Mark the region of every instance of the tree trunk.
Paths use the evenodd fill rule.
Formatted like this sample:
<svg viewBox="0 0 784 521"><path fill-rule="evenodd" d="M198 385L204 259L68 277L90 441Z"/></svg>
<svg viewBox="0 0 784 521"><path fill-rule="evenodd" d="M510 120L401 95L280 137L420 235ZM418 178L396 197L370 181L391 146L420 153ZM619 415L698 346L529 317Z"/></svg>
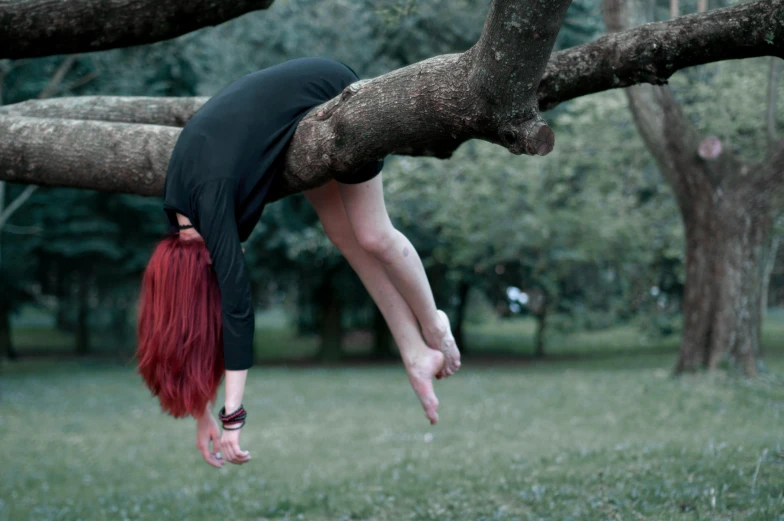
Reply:
<svg viewBox="0 0 784 521"><path fill-rule="evenodd" d="M748 199L743 189L724 197L710 191L692 200L694 211L684 216L686 235L686 283L684 295L684 328L680 357L676 366L676 372L693 371L703 367L714 371L724 359L730 358L746 375L752 376L758 374L758 358L760 353L761 295L763 284L763 249L772 225L772 219L757 215L754 208L748 208Z"/></svg>
<svg viewBox="0 0 784 521"><path fill-rule="evenodd" d="M763 245L770 233L776 208L784 198L784 143L774 143L770 157L758 165L745 165L716 137L701 139L697 130L682 111L671 89L666 86L639 85L625 90L636 126L665 179L671 187L678 204L685 228L686 244L686 279L683 304L684 326L680 357L675 368L676 373L706 368L713 371L727 357L749 376L757 375L760 350L760 331ZM627 30L631 15L624 0L606 0L603 11L609 31Z"/></svg>
<svg viewBox="0 0 784 521"><path fill-rule="evenodd" d="M83 275L80 279L77 294L77 307L78 305L77 315L75 341L75 353L78 355L85 355L90 353L90 340L88 319L89 317L89 304L88 300L89 286L87 276Z"/></svg>
<svg viewBox="0 0 784 521"><path fill-rule="evenodd" d="M114 342L114 350L118 355L127 352L132 351L132 345L129 341L130 335L128 318L129 312L128 306L123 302L116 301L111 314L111 332Z"/></svg>
<svg viewBox="0 0 784 521"><path fill-rule="evenodd" d="M462 354L467 354L467 344L466 344L464 331L465 317L468 297L471 286L469 282L463 280L460 283L458 290L458 296L459 300L456 312L456 317L453 329L455 340Z"/></svg>
<svg viewBox="0 0 784 521"><path fill-rule="evenodd" d="M537 358L543 358L545 355L545 339L544 339L547 317L547 313L546 312L535 315L537 320L537 327L535 335L535 347L534 356Z"/></svg>
<svg viewBox="0 0 784 521"><path fill-rule="evenodd" d="M394 339L384 317L378 308L374 305L374 337L373 358L379 360L386 360L395 358L396 354Z"/></svg>
<svg viewBox="0 0 784 521"><path fill-rule="evenodd" d="M59 296L56 311L55 324L57 329L64 332L73 332L73 324L69 315L69 306L67 300L71 300L71 297Z"/></svg>
<svg viewBox="0 0 784 521"><path fill-rule="evenodd" d="M15 360L19 357L14 347L11 332L12 334L10 319L10 310L4 306L0 308L0 353L3 353L8 360Z"/></svg>
<svg viewBox="0 0 784 521"><path fill-rule="evenodd" d="M318 293L318 297L321 309L321 321L320 328L321 344L318 357L322 362L334 362L339 360L343 357L342 348L342 307L339 295L335 289L333 283L334 274L330 272L325 276L325 280Z"/></svg>
<svg viewBox="0 0 784 521"><path fill-rule="evenodd" d="M769 243L766 254L763 258L764 260L761 294L761 302L760 306L761 318L761 328L766 316L767 312L770 287L770 281L774 270L780 242L780 238L775 231Z"/></svg>

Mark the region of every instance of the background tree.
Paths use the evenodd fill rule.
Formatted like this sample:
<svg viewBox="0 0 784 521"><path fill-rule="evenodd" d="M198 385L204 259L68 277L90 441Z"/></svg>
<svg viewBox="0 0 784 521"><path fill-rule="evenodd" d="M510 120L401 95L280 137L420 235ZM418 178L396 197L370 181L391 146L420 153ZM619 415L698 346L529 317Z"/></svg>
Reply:
<svg viewBox="0 0 784 521"><path fill-rule="evenodd" d="M686 282L683 306L685 323L677 372L692 371L704 366L714 370L727 354L749 375L757 374L760 339L763 266L763 252L770 239L776 212L781 208L784 185L784 143L766 140L759 131L732 144L720 131L711 136L710 118L702 119L695 125L678 102L672 89L667 86L640 85L626 89L629 104L640 132L665 178L673 190L683 219L686 241ZM605 0L605 17L609 31L628 29L632 12L645 12L637 3L618 0ZM759 154L760 142L770 147L767 154ZM723 92L714 82L710 92ZM764 131L761 117L756 127ZM765 97L759 97L761 107ZM651 47L659 42L654 38Z"/></svg>

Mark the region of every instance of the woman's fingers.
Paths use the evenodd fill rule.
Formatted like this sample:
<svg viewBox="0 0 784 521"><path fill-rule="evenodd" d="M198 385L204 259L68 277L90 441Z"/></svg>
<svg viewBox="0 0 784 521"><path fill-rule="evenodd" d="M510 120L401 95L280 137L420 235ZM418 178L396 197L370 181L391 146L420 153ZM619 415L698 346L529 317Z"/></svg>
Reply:
<svg viewBox="0 0 784 521"><path fill-rule="evenodd" d="M223 442L224 451L228 453L227 460L234 464L241 464L245 463L250 460L249 452L241 450L238 443L233 441L231 442Z"/></svg>
<svg viewBox="0 0 784 521"><path fill-rule="evenodd" d="M197 446L205 461L212 466L218 468L222 468L222 462L215 457L210 451L207 443L200 444L197 445Z"/></svg>
<svg viewBox="0 0 784 521"><path fill-rule="evenodd" d="M212 454L216 461L222 466L223 462L222 455L222 450L221 446L220 437L216 429L215 431L211 433L212 446L213 446Z"/></svg>

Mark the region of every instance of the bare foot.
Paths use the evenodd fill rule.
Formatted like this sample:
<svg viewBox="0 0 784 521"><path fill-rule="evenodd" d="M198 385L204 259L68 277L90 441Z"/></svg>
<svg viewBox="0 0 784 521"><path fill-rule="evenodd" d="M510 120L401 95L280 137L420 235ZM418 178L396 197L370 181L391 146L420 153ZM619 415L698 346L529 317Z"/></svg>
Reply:
<svg viewBox="0 0 784 521"><path fill-rule="evenodd" d="M440 373L444 364L444 358L443 354L436 350L423 348L420 355L405 364L407 373L411 384L414 391L417 395L421 402L427 417L434 426L438 420L438 415L437 411L439 402L435 394L432 381L433 377Z"/></svg>
<svg viewBox="0 0 784 521"><path fill-rule="evenodd" d="M441 310L436 310L445 327L439 332L440 336L433 337L431 333L431 338L427 339L428 346L439 351L444 355L445 361L442 369L436 377L439 378L451 376L461 367L461 355L451 331L451 327L449 319L445 312Z"/></svg>

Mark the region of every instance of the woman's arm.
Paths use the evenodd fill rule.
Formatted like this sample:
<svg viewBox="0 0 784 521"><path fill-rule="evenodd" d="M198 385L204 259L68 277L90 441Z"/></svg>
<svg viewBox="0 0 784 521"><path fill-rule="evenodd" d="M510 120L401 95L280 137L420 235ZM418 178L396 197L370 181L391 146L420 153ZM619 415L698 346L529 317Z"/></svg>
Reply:
<svg viewBox="0 0 784 521"><path fill-rule="evenodd" d="M229 415L241 407L247 374L248 370L225 370L225 413ZM234 430L228 430L224 429L220 441L224 459L236 464L240 464L245 463L251 459L250 455L248 451L242 451L239 444L240 429Z"/></svg>
<svg viewBox="0 0 784 521"><path fill-rule="evenodd" d="M227 178L217 178L194 187L192 194L196 211L196 225L207 246L220 289L225 377L225 414L231 414L241 406L248 368L253 364L254 315L252 306L251 289L235 219L234 196L234 182ZM246 463L250 458L249 452L240 450L239 442L240 430L231 430L235 425L229 425L229 430L224 429L220 441L223 458L235 464Z"/></svg>
<svg viewBox="0 0 784 521"><path fill-rule="evenodd" d="M225 410L226 414L230 414L238 409L242 405L242 401L248 370L225 370Z"/></svg>

